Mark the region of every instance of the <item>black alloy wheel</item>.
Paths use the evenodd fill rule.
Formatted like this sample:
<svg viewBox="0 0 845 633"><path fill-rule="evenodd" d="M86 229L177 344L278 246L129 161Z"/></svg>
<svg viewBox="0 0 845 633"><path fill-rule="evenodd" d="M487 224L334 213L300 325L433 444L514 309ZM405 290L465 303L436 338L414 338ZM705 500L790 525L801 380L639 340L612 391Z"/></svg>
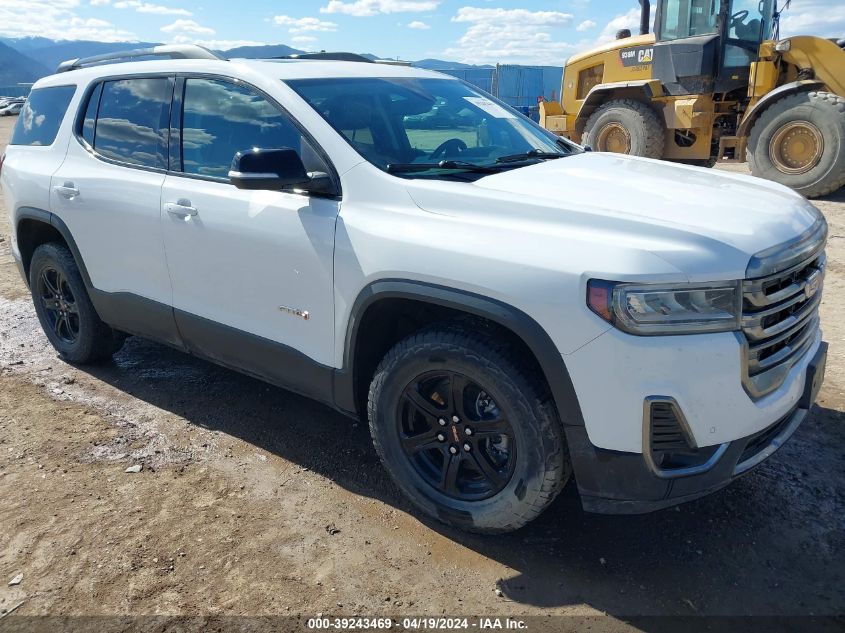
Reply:
<svg viewBox="0 0 845 633"><path fill-rule="evenodd" d="M489 498L501 492L512 477L516 460L516 444L512 424L485 388L460 373L445 370L426 372L414 379L404 390L396 417L401 444L406 456L419 476L435 489L452 498L464 501L475 501Z"/></svg>
<svg viewBox="0 0 845 633"><path fill-rule="evenodd" d="M37 289L37 294L44 308L47 324L58 339L67 344L72 345L79 339L80 331L80 318L78 306L72 290L64 274L52 267L44 267L38 276Z"/></svg>

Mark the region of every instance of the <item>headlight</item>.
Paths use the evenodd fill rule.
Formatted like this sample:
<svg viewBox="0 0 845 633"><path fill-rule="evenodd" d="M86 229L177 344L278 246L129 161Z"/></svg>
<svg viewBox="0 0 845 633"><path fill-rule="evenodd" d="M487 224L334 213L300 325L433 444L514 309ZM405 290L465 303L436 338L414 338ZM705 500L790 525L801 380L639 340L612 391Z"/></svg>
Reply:
<svg viewBox="0 0 845 633"><path fill-rule="evenodd" d="M588 282L587 303L592 311L619 329L635 335L666 335L732 331L740 329L742 301L739 281L698 284L633 284L594 280Z"/></svg>
<svg viewBox="0 0 845 633"><path fill-rule="evenodd" d="M774 49L778 52L786 52L790 51L791 47L791 39L784 39L777 42Z"/></svg>

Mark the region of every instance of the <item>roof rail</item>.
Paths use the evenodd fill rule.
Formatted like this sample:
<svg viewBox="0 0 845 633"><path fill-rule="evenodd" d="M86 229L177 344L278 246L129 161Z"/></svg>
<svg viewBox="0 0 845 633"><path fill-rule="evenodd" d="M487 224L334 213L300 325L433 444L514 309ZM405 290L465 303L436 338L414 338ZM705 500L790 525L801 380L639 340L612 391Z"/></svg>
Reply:
<svg viewBox="0 0 845 633"><path fill-rule="evenodd" d="M164 57L172 59L193 59L224 60L227 59L202 46L189 44L177 44L173 45L161 45L143 49L137 49L104 54L88 57L68 60L60 63L56 70L56 74L91 66L99 65L110 62L116 62L122 60L130 60L145 57Z"/></svg>
<svg viewBox="0 0 845 633"><path fill-rule="evenodd" d="M274 59L322 60L355 62L368 63L374 63L371 59L359 54L347 52L317 52L315 53L304 53L278 57Z"/></svg>

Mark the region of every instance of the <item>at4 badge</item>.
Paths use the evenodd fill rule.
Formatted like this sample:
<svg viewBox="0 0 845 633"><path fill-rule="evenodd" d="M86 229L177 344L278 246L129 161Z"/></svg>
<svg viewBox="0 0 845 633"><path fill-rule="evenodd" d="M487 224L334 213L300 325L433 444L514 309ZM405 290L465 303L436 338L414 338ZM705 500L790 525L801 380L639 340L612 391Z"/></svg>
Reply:
<svg viewBox="0 0 845 633"><path fill-rule="evenodd" d="M653 47L649 46L639 47L620 49L620 59L623 66L627 67L651 65L653 61Z"/></svg>

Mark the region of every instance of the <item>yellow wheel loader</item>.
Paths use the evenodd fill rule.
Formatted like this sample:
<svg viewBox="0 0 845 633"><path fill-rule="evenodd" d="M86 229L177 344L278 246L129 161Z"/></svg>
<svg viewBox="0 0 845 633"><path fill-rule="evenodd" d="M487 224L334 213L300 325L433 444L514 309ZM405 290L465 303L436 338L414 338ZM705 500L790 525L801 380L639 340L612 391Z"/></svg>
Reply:
<svg viewBox="0 0 845 633"><path fill-rule="evenodd" d="M650 35L651 8L649 0L641 0L640 35L632 37L629 31L617 33L617 40L572 57L566 62L560 102L541 102L541 124L548 129L594 149L710 166L721 160L749 163L753 174L788 185L808 197L823 196L845 185L845 41L806 36L779 39L778 28L780 14L776 0L657 0L654 33Z"/></svg>

